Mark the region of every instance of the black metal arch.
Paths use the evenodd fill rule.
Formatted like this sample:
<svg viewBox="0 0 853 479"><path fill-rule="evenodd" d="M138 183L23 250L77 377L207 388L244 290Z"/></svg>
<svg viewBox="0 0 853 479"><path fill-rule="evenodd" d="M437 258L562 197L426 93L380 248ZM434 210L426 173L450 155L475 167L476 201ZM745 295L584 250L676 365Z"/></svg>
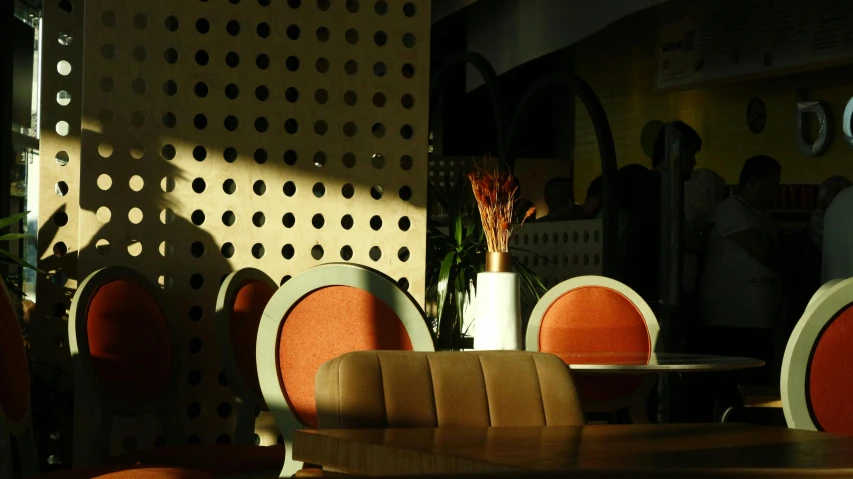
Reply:
<svg viewBox="0 0 853 479"><path fill-rule="evenodd" d="M604 276L613 277L615 273L615 261L618 244L618 210L616 202L616 182L617 166L614 141L607 117L599 98L588 84L576 76L568 74L552 74L537 80L525 93L520 102L510 123L506 144L503 148L507 156L502 156L510 169L514 166L515 158L512 148L514 135L530 100L545 87L556 84L569 89L582 101L591 119L596 135L601 160L604 201L603 200L602 268Z"/></svg>
<svg viewBox="0 0 853 479"><path fill-rule="evenodd" d="M502 166L505 162L506 154L506 144L504 140L505 122L506 116L503 112L503 106L500 101L498 81L498 77L494 69L486 58L477 53L469 52L460 52L449 57L433 74L430 85L430 112L434 111L433 104L435 96L433 92L439 84L445 72L450 68L458 64L469 64L475 68L482 77L493 107L493 115L495 119L498 144L498 157ZM430 128L432 129L432 118L430 118Z"/></svg>

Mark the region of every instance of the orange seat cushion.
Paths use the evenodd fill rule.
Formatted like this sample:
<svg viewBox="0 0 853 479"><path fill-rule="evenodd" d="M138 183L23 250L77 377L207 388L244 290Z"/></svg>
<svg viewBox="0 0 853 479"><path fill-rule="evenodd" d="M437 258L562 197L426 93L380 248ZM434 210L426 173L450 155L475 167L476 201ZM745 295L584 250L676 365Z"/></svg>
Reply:
<svg viewBox="0 0 853 479"><path fill-rule="evenodd" d="M853 356L850 351L853 340L853 308L847 306L825 329L816 342L808 368L807 381L807 398L810 404L813 416L819 428L827 432L843 434L853 434L853 403L850 399L853 392L853 383L850 379L853 375Z"/></svg>
<svg viewBox="0 0 853 479"><path fill-rule="evenodd" d="M92 295L88 305L86 318L90 355L94 372L104 390L113 397L127 403L138 403L152 400L167 392L170 378L172 354L169 332L164 313L145 289L130 280L118 279L103 284Z"/></svg>
<svg viewBox="0 0 853 479"><path fill-rule="evenodd" d="M544 314L539 331L539 351L553 353L642 353L648 357L651 352L651 342L645 319L634 303L618 291L603 286L581 286L567 292L555 301ZM644 381L643 376L629 376L584 374L575 376L579 395L584 399L601 400L622 397L634 391Z"/></svg>
<svg viewBox="0 0 853 479"><path fill-rule="evenodd" d="M28 365L22 334L16 313L7 295L0 290L0 410L11 420L17 422L24 418L28 409L30 391Z"/></svg>
<svg viewBox="0 0 853 479"><path fill-rule="evenodd" d="M174 467L184 467L198 470L217 475L223 474L246 473L273 471L278 472L284 465L286 453L285 445L264 446L244 445L212 444L214 445L192 445L159 447L137 451L120 455L113 458L113 464L156 465Z"/></svg>
<svg viewBox="0 0 853 479"><path fill-rule="evenodd" d="M366 350L412 350L412 343L404 326L392 309L381 300L369 292L349 286L332 286L316 290L304 297L288 312L279 334L279 360L278 367L281 386L290 409L301 423L316 429L317 419L314 390L316 374L322 364L347 352Z"/></svg>
<svg viewBox="0 0 853 479"><path fill-rule="evenodd" d="M209 473L198 470L179 468L154 467L138 466L132 467L101 466L97 467L76 468L38 475L37 478L52 479L164 479L212 479L213 476Z"/></svg>
<svg viewBox="0 0 853 479"><path fill-rule="evenodd" d="M231 306L229 326L231 335L232 348L238 368L245 383L258 397L262 396L257 372L256 351L256 343L259 326L264 310L275 291L263 282L255 280L249 280L242 283L234 296L234 301Z"/></svg>

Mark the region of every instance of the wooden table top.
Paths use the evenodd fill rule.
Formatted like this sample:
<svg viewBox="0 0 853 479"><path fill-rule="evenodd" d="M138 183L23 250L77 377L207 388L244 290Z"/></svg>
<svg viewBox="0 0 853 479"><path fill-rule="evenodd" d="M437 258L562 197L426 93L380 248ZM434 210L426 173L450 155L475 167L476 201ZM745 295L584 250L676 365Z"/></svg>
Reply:
<svg viewBox="0 0 853 479"><path fill-rule="evenodd" d="M598 373L620 373L685 372L717 372L739 370L764 366L764 361L758 359L735 357L673 353L655 353L649 354L625 353L615 353L554 353L574 371L582 372L586 371Z"/></svg>
<svg viewBox="0 0 853 479"><path fill-rule="evenodd" d="M755 472L779 470L781 475L813 472L826 473L846 469L853 477L853 438L818 432L735 424L675 424L671 425L594 425L571 427L398 429L348 430L297 430L293 450L294 459L345 473L376 475L399 475L445 473L493 473L519 471L643 471L704 470L725 471L750 470Z"/></svg>

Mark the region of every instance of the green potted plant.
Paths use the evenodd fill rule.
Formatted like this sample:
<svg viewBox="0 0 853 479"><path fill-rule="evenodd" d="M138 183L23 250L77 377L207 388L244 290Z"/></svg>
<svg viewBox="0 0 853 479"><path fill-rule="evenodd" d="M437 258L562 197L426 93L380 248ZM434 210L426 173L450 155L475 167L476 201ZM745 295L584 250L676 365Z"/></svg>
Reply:
<svg viewBox="0 0 853 479"><path fill-rule="evenodd" d="M426 268L428 319L437 349L469 349L473 346L469 334L470 318L466 318L466 310L471 301L472 288L476 288L477 275L485 270L486 253L488 249L486 239L474 199L470 182L463 178L459 178L445 186L440 186L430 183L429 188L433 208L439 208L442 212L441 217L429 217L428 225ZM520 276L522 300L531 303L537 301L546 290L544 283L534 272L513 258L513 268Z"/></svg>

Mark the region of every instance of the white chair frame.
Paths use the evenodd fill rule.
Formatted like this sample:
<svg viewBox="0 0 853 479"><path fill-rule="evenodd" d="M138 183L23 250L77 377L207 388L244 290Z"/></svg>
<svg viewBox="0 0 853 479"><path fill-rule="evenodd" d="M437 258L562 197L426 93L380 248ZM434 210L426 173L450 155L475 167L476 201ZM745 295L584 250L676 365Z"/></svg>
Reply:
<svg viewBox="0 0 853 479"><path fill-rule="evenodd" d="M662 352L663 344L659 337L660 328L657 319L649 306L638 294L625 284L606 277L589 275L572 278L562 282L553 287L538 301L531 314L526 333L526 350L531 351L539 351L539 338L542 320L550 307L560 298L570 291L580 288L590 286L607 288L622 294L638 309L646 324L651 346L651 352ZM657 375L650 375L631 395L603 400L581 400L586 412L610 412L628 408L633 423L648 423L649 419L646 409L648 397L654 388L657 380Z"/></svg>
<svg viewBox="0 0 853 479"><path fill-rule="evenodd" d="M780 385L783 411L787 423L790 428L819 431L819 425L814 423L807 395L807 381L809 365L813 352L822 333L836 317L838 312L850 305L853 297L853 278L844 280L833 280L824 285L816 292L793 331L787 344L783 358Z"/></svg>
<svg viewBox="0 0 853 479"><path fill-rule="evenodd" d="M435 351L432 339L426 324L424 312L412 297L398 286L394 280L379 272L363 266L351 264L331 263L309 269L295 276L281 287L272 298L266 308L259 328L256 354L258 372L264 400L275 418L287 449L287 456L280 477L289 477L302 467L302 463L294 461L292 457L294 432L306 426L300 423L288 405L280 384L278 365L279 334L289 311L306 296L319 289L331 286L348 286L367 291L376 296L392 309L404 325L415 351Z"/></svg>

